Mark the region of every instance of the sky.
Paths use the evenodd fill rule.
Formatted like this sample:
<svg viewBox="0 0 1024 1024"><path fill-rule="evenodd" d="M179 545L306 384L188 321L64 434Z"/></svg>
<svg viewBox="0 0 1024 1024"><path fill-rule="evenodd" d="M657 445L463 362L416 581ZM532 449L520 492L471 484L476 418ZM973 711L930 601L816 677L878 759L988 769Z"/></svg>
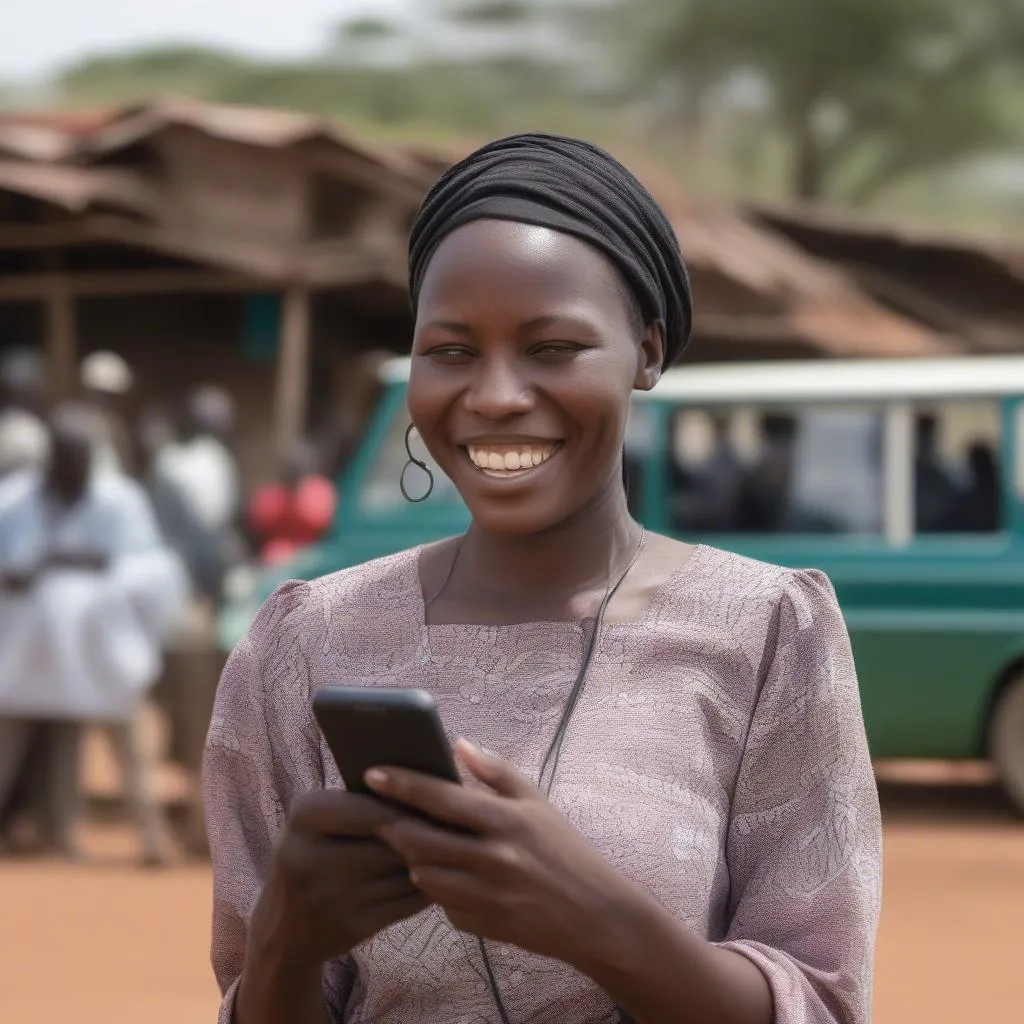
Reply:
<svg viewBox="0 0 1024 1024"><path fill-rule="evenodd" d="M259 55L289 57L313 53L323 45L331 26L351 14L380 14L412 7L416 0L140 0L0 0L0 80L37 78L87 54L170 41L191 41L239 49Z"/></svg>

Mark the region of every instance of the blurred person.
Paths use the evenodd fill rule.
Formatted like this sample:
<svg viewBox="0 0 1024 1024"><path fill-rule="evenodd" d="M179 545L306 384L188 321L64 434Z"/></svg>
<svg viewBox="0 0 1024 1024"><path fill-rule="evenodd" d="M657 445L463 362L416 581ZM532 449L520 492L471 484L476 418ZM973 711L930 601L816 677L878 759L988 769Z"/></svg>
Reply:
<svg viewBox="0 0 1024 1024"><path fill-rule="evenodd" d="M96 351L84 358L80 368L80 381L84 401L91 409L97 421L96 432L98 437L99 457L104 466L131 474L136 471L135 444L121 407L123 401L134 385L134 374L126 361L118 354L108 351Z"/></svg>
<svg viewBox="0 0 1024 1024"><path fill-rule="evenodd" d="M416 317L406 407L433 466L456 487L472 517L466 534L393 554L313 580L285 582L266 602L226 666L207 743L205 785L214 873L213 962L222 993L221 1024L526 1022L679 1024L869 1024L880 889L881 821L849 639L829 578L650 533L628 514L621 458L632 392L651 390L686 345L693 317L689 281L671 225L639 180L598 147L556 135L521 135L491 143L454 166L429 191L411 229L409 284ZM364 777L373 797L346 790L310 709L318 689L350 681L378 687L422 687L432 694L456 746L470 786L381 765Z"/></svg>
<svg viewBox="0 0 1024 1024"><path fill-rule="evenodd" d="M916 441L914 472L916 533L948 532L954 528L956 512L962 501L962 492L954 472L942 455L940 444L940 425L937 417L930 413L917 416L915 433Z"/></svg>
<svg viewBox="0 0 1024 1024"><path fill-rule="evenodd" d="M267 565L280 565L321 538L331 526L336 511L337 495L333 482L316 470L316 456L312 446L305 442L298 442L290 447L282 458L277 480L256 490L249 504L247 523L250 534L258 540L260 561Z"/></svg>
<svg viewBox="0 0 1024 1024"><path fill-rule="evenodd" d="M745 466L733 446L729 415L715 413L709 417L713 437L712 450L707 459L689 472L683 502L676 512L681 528L698 532L726 532L733 530L737 516L737 502Z"/></svg>
<svg viewBox="0 0 1024 1024"><path fill-rule="evenodd" d="M197 388L188 395L178 431L155 451L152 472L154 480L175 489L187 504L196 520L207 530L229 536L237 527L241 510L241 490L237 462L229 444L234 425L234 401L224 389L208 385Z"/></svg>
<svg viewBox="0 0 1024 1024"><path fill-rule="evenodd" d="M737 514L735 526L738 531L757 533L775 533L784 530L791 514L791 495L797 425L795 418L783 413L770 412L763 415L760 422L761 451L756 463L746 472L737 489Z"/></svg>
<svg viewBox="0 0 1024 1024"><path fill-rule="evenodd" d="M159 410L149 409L143 424L143 442L150 456L149 488L164 537L186 564L192 586L191 598L166 639L165 668L155 692L155 699L168 718L170 759L185 771L193 785L184 831L185 844L192 853L203 853L206 847L199 782L203 745L211 714L215 689L223 659L215 643L215 621L226 573L243 558L239 527L240 491L238 467L228 443L234 424L234 407L230 394L219 388L205 385L188 394L182 416L177 425Z"/></svg>
<svg viewBox="0 0 1024 1024"><path fill-rule="evenodd" d="M999 529L1001 492L997 459L991 445L982 440L971 443L967 452L967 484L962 493L954 527L957 531L972 532L994 532Z"/></svg>
<svg viewBox="0 0 1024 1024"><path fill-rule="evenodd" d="M78 814L80 741L85 725L102 727L120 764L127 800L141 834L146 864L162 864L168 857L167 836L136 727L141 702L158 675L163 634L184 601L187 585L180 563L161 542L148 499L140 486L102 459L94 411L82 404L59 405L49 418L50 454L45 468L14 473L0 487L0 804L8 793L33 738L42 728L49 736L43 783L37 793L46 844L68 856L77 856L74 828Z"/></svg>
<svg viewBox="0 0 1024 1024"><path fill-rule="evenodd" d="M0 482L6 476L19 470L43 467L49 455L49 434L43 417L46 403L46 375L44 357L36 350L19 348L5 352L0 360ZM6 801L0 800L0 842L10 844L20 818L35 801L31 793L39 788L48 737L43 729L38 729L27 746L20 773L9 788Z"/></svg>
<svg viewBox="0 0 1024 1024"><path fill-rule="evenodd" d="M15 350L4 355L0 362L0 480L9 473L19 469L41 466L48 454L49 437L43 417L46 386L45 366L42 357L32 350Z"/></svg>

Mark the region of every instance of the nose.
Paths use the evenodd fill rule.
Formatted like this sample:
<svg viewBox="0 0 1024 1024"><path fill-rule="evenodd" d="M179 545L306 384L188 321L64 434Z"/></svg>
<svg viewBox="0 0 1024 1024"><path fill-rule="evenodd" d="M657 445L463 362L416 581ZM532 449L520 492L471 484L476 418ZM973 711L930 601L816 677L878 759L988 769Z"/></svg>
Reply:
<svg viewBox="0 0 1024 1024"><path fill-rule="evenodd" d="M529 383L517 369L514 361L508 359L482 358L477 362L471 382L465 393L464 404L466 409L484 419L496 422L527 413L533 409L534 397Z"/></svg>

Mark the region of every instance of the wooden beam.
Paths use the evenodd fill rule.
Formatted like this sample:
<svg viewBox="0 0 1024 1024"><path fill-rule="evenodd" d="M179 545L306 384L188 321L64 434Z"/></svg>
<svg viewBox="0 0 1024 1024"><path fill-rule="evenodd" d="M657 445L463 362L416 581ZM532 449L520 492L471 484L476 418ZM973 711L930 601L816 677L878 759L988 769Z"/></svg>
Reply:
<svg viewBox="0 0 1024 1024"><path fill-rule="evenodd" d="M305 429L309 384L310 312L310 292L305 286L296 284L289 287L284 294L284 300L278 361L275 419L276 424L275 436L279 452L283 454L290 446L302 438Z"/></svg>
<svg viewBox="0 0 1024 1024"><path fill-rule="evenodd" d="M60 277L50 277L48 281L47 310L46 351L50 377L53 384L53 397L58 400L68 398L74 393L77 367L77 337L74 298L67 288L65 280Z"/></svg>
<svg viewBox="0 0 1024 1024"><path fill-rule="evenodd" d="M0 225L0 250L30 250L82 245L96 241L81 221L65 223L55 223Z"/></svg>
<svg viewBox="0 0 1024 1024"><path fill-rule="evenodd" d="M208 270L137 270L75 274L64 277L64 286L69 295L76 297L182 294L201 292L246 292L267 291L268 282L247 276ZM47 300L51 291L51 275L0 275L0 302L10 302Z"/></svg>

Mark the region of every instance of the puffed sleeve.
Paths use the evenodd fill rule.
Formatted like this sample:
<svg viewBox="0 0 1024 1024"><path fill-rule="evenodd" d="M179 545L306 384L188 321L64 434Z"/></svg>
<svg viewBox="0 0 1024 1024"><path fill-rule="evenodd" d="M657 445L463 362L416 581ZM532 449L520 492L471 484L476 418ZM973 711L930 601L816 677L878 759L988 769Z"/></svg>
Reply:
<svg viewBox="0 0 1024 1024"><path fill-rule="evenodd" d="M249 920L258 900L292 800L300 794L323 787L323 772L311 710L309 676L303 651L303 637L308 627L307 584L293 581L280 585L263 606L248 633L230 655L220 681L204 754L203 793L214 880L211 962L223 996L218 1024L231 1024L237 982L242 972ZM324 971L325 996L333 1021L341 1022L354 974L350 960L331 961Z"/></svg>
<svg viewBox="0 0 1024 1024"><path fill-rule="evenodd" d="M726 848L731 884L731 919L725 946L750 957L767 977L774 998L775 1024L870 1024L873 960L881 887L881 823L876 785L869 756L849 638L829 579L818 571L787 573L768 640L760 687L735 792Z"/></svg>

